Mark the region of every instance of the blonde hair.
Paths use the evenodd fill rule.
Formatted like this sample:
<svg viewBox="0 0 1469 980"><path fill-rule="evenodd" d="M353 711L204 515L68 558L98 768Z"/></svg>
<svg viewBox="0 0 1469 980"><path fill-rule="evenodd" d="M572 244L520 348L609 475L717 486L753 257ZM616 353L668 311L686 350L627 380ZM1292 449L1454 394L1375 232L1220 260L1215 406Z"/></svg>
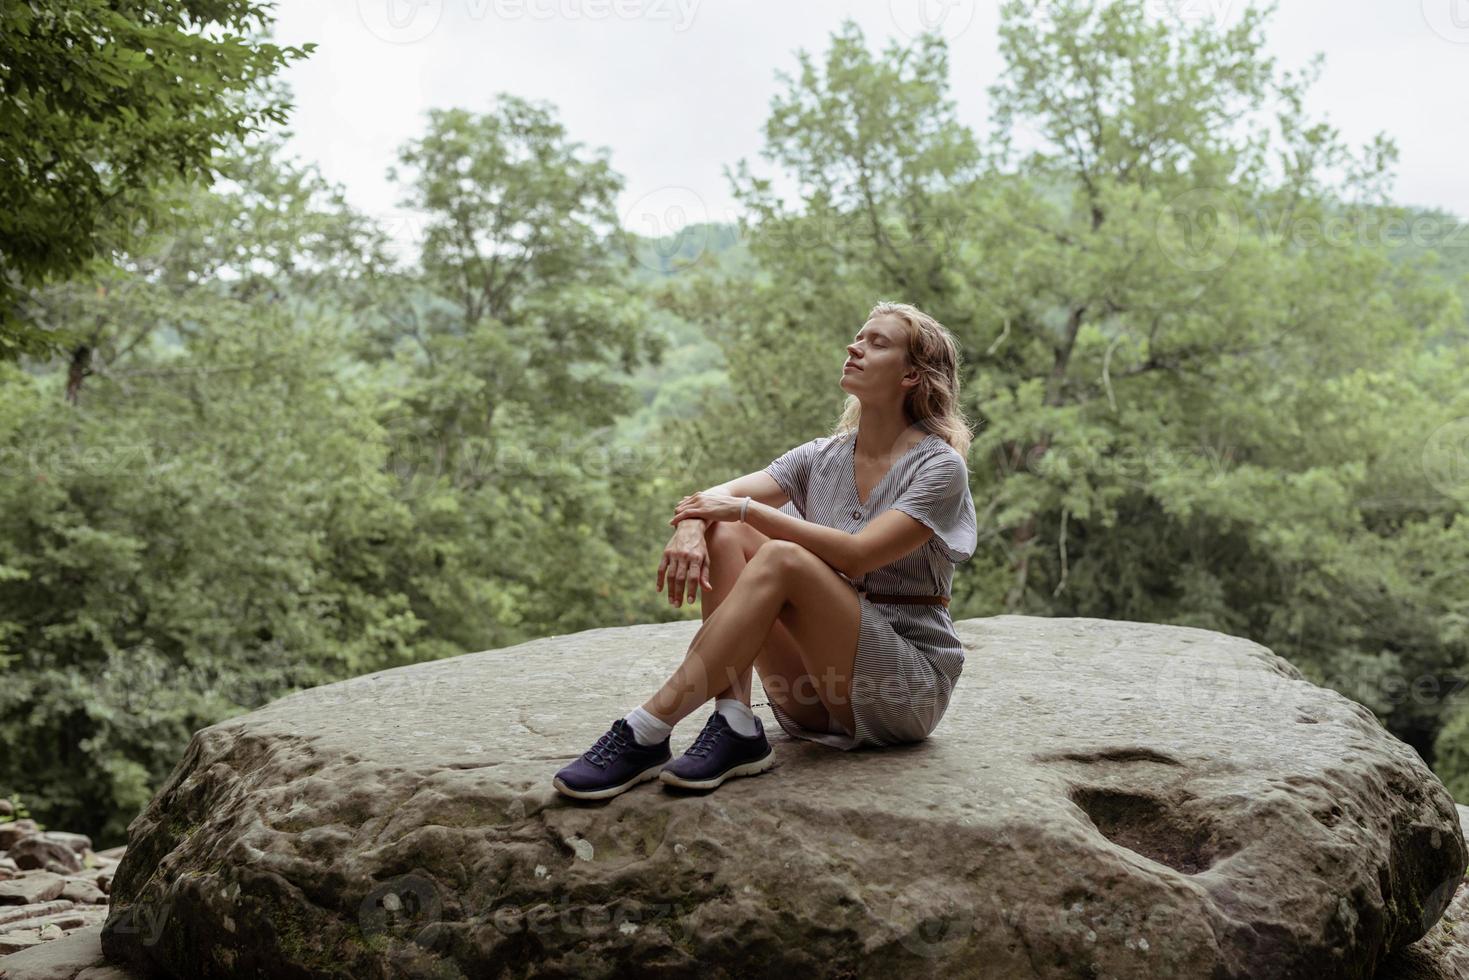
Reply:
<svg viewBox="0 0 1469 980"><path fill-rule="evenodd" d="M908 362L919 371L919 382L907 394L903 409L912 424L941 437L966 458L973 436L967 420L958 404L960 355L959 348L951 333L933 317L906 303L881 301L872 308L866 319L890 314L906 326ZM832 434L838 436L857 430L862 405L857 396L849 395Z"/></svg>

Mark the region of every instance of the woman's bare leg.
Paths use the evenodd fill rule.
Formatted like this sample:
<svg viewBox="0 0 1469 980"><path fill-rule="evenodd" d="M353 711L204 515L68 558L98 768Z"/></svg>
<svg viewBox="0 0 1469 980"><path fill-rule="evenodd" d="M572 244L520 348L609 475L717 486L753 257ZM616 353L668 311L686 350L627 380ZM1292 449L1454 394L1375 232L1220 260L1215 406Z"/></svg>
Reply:
<svg viewBox="0 0 1469 980"><path fill-rule="evenodd" d="M706 545L710 560L709 579L714 588L702 589L701 598L702 618L706 622L730 592L735 582L751 557L768 538L748 525L731 522L716 521L709 523L705 530ZM751 689L752 665L746 667L722 690L715 694L715 698L734 698L749 706L751 702Z"/></svg>
<svg viewBox="0 0 1469 980"><path fill-rule="evenodd" d="M820 705L849 731L855 730L850 691L860 620L859 602L849 583L810 551L788 540L766 540L727 586L711 550L711 580L720 593L691 644L683 663L642 708L672 726L713 697L742 685L748 701L749 671L763 653L776 626L785 628L815 689ZM721 546L722 563L730 562L730 550ZM805 726L799 707L790 714ZM818 716L811 727L823 730ZM812 717L814 704L801 713ZM791 699L788 694L780 703L783 709Z"/></svg>
<svg viewBox="0 0 1469 980"><path fill-rule="evenodd" d="M766 696L799 724L817 731L829 731L830 714L817 692L815 679L807 673L799 648L784 623L778 621L772 628L753 665L748 666L714 697L737 699L750 706L752 668L758 670ZM706 529L706 542L711 564L709 576L714 588L701 590L702 612L705 623L728 594L749 560L770 538L748 525L734 522L711 522Z"/></svg>

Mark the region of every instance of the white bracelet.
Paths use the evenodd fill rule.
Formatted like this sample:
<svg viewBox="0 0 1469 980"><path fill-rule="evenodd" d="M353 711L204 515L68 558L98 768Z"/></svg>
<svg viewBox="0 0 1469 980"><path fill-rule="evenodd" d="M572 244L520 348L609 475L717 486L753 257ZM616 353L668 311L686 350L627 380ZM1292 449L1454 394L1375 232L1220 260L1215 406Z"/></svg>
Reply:
<svg viewBox="0 0 1469 980"><path fill-rule="evenodd" d="M751 499L748 495L747 497L745 497L741 507L739 519L741 523L745 522L746 513Z"/></svg>

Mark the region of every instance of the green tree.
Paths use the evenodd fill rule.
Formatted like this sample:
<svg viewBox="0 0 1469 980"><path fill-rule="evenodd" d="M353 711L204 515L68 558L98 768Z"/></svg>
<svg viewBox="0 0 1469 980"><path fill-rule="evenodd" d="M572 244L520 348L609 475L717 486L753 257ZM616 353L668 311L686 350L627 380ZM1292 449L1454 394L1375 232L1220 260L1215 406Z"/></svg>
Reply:
<svg viewBox="0 0 1469 980"><path fill-rule="evenodd" d="M57 411L64 374L31 376L8 364L0 375L0 661L7 681L0 689L0 787L21 788L40 818L116 843L196 729L298 689L443 653L419 636L423 625L392 583L429 549L399 498L372 389L337 378L334 353L344 348L342 320L296 320L265 307L219 304L203 328L174 349L135 352L127 377L99 379L83 408Z"/></svg>
<svg viewBox="0 0 1469 980"><path fill-rule="evenodd" d="M661 306L702 325L724 352L728 383L710 383L701 393L707 409L698 416L670 421L665 439L691 448L685 479L703 486L758 466L829 426L845 397L838 383L845 348L876 299L898 297L927 307L955 311L946 321L963 343L970 336L961 305L948 300L965 292L956 276L955 255L966 247L982 159L972 134L958 122L948 92L947 50L942 40L926 35L908 47L892 41L881 56L868 52L859 26L847 20L835 34L822 64L799 51L799 73L779 73L787 89L773 98L761 155L791 175L800 197L793 205L775 195L771 179L757 176L745 160L729 173L733 192L746 211L740 222L758 271L753 275L716 266L685 274L658 291Z"/></svg>
<svg viewBox="0 0 1469 980"><path fill-rule="evenodd" d="M441 407L422 401L420 416L434 419L445 452L471 454L486 450L500 408L518 404L544 424L581 428L604 425L628 405L626 386L608 378L604 368L632 369L657 352L642 324L642 310L627 282L630 246L618 222L614 199L623 182L606 161L606 150L587 160L548 107L505 94L493 112L479 115L463 110L435 110L430 115L428 134L400 150L401 164L412 177L402 203L426 216L421 264L422 285L439 301L420 311L400 310L382 341L409 344L434 371L431 382L449 398ZM395 168L389 175L397 180L407 176Z"/></svg>
<svg viewBox="0 0 1469 980"><path fill-rule="evenodd" d="M1393 145L1382 135L1355 153L1303 111L1304 94L1317 69L1279 75L1263 52L1266 10L1246 8L1231 29L1206 23L1185 31L1147 18L1141 3L1065 2L1039 9L1017 2L1005 6L1000 45L1008 69L993 93L998 144L1022 121L1046 139L1020 162L1019 180L997 181L968 281L991 300L993 349L974 378L987 426L974 448L999 466L987 502L995 524L1009 532L1005 606L1050 614L1095 614L1200 626L1253 637L1370 707L1429 758L1441 704L1402 691L1420 678L1446 682L1462 665L1466 647L1451 623L1464 595L1435 572L1462 551L1462 502L1424 480L1419 458L1463 370L1463 352L1438 343L1462 324L1454 293L1415 263L1391 263L1382 247ZM1036 195L1036 187L1062 187L1065 196Z"/></svg>
<svg viewBox="0 0 1469 980"><path fill-rule="evenodd" d="M0 4L0 132L4 132L0 166L0 360L72 349L68 323L45 319L30 301L29 288L99 270L166 216L167 202L158 189L177 180L210 182L212 156L268 123L282 123L291 105L277 100L252 98L262 82L292 60L307 56L315 46L284 47L261 40L271 5L241 0L133 0L124 4L94 0L49 0L45 3Z"/></svg>
<svg viewBox="0 0 1469 980"><path fill-rule="evenodd" d="M1436 431L1464 417L1462 311L1454 290L1421 262L1390 260L1381 240L1400 213L1385 200L1395 151L1386 136L1354 151L1302 109L1318 61L1302 73L1280 72L1264 53L1265 9L1246 8L1230 27L1207 22L1189 30L1148 17L1144 2L1005 4L999 42L1006 69L993 90L994 130L978 160L951 121L940 40L927 38L873 59L850 23L833 37L824 74L804 65L772 106L765 154L797 178L801 199L787 209L772 200L769 182L747 178L737 190L749 207L750 248L761 264L753 285L713 274L691 277L666 291L664 303L725 340L731 388L710 393L713 411L689 424L697 443L732 448L745 469L826 428L843 398L835 384L844 345L876 298L909 299L954 329L964 351L966 407L980 426L970 453L984 546L956 580L956 616L1004 610L1184 624L1252 637L1371 708L1430 759L1444 704L1404 688L1451 687L1464 670L1466 584L1443 570L1463 568L1463 487L1426 477L1422 458ZM1042 138L1022 155L1011 146L1020 125Z"/></svg>
<svg viewBox="0 0 1469 980"><path fill-rule="evenodd" d="M383 296L372 319L363 318L362 356L375 366L400 410L402 438L417 461L411 498L418 515L458 542L451 559L473 573L414 583L415 609L447 641L480 650L533 630L560 633L615 622L636 621L648 601L626 591L625 580L657 568L647 533L659 458L642 450L626 460L609 441L616 421L637 406L632 372L661 358L660 335L647 326L651 311L631 277L631 244L621 230L614 202L623 180L608 165L605 148L588 156L547 106L504 94L490 112L433 111L424 136L405 145L390 176L404 185L404 205L425 217L421 267L395 280L395 296ZM482 611L476 618L458 615L467 603Z"/></svg>
<svg viewBox="0 0 1469 980"><path fill-rule="evenodd" d="M357 316L387 269L385 237L310 168L280 157L280 141L269 139L236 148L216 161L225 179L208 188L185 182L169 186L179 218L136 240L130 252L92 281L46 284L34 299L59 321L71 322L90 351L85 372L8 365L0 377L0 659L8 680L0 700L0 734L9 748L0 764L0 788L21 787L43 818L113 842L175 762L193 730L302 687L463 650L426 631L406 585L442 574L464 577L476 598L491 587L472 569L444 567L457 542L434 537L434 525L417 526L403 486L414 461L404 454L390 396L349 354Z"/></svg>
<svg viewBox="0 0 1469 980"><path fill-rule="evenodd" d="M316 167L285 156L285 132L247 141L215 157L214 167L221 178L209 187L178 181L157 190L157 196L171 203L151 233L139 237L91 276L49 284L30 292L30 307L46 322L66 325L73 344L68 365L67 401L78 402L88 378L95 376L127 385L130 359L158 344L179 346L205 330L219 304L273 304L293 314L324 313L359 315L375 307L396 266L388 236L379 225L347 205L341 187L328 184Z"/></svg>

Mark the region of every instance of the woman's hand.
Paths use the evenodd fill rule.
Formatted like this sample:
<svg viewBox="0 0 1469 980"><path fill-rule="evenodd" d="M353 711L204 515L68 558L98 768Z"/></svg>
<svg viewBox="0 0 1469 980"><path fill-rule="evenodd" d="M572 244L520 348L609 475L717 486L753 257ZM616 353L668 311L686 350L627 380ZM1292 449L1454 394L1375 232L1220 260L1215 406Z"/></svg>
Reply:
<svg viewBox="0 0 1469 980"><path fill-rule="evenodd" d="M670 524L676 525L681 521L691 517L701 519L706 522L719 521L738 521L745 498L704 491L683 498L678 504Z"/></svg>
<svg viewBox="0 0 1469 980"><path fill-rule="evenodd" d="M713 588L707 574L710 566L704 532L704 525L697 520L690 520L678 526L665 549L657 574L657 590L663 591L666 571L670 572L667 576L669 603L681 606L686 591L689 602L693 602L700 584L706 589Z"/></svg>

